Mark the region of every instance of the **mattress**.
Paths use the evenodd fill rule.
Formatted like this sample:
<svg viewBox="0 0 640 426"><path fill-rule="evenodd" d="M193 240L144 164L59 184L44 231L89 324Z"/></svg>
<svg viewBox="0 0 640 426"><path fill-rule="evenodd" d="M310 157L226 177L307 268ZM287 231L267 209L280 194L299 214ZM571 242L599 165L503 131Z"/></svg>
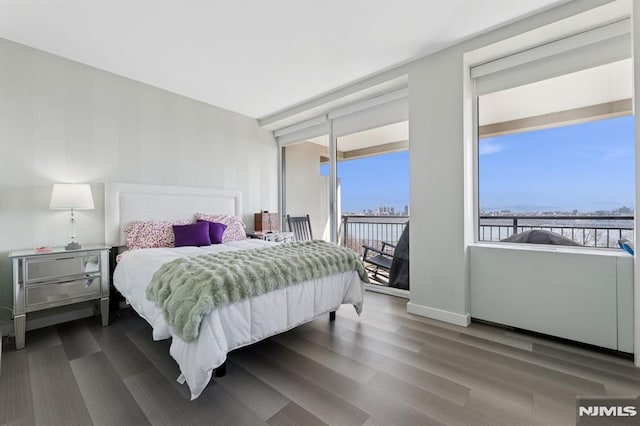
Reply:
<svg viewBox="0 0 640 426"><path fill-rule="evenodd" d="M182 373L177 381L188 383L192 399L197 398L211 379L214 369L224 363L228 352L290 329L336 309L342 304L351 304L361 307L363 302L364 285L355 271L340 273L286 287L213 310L203 319L197 339L187 342L174 335L169 325L165 322L160 308L146 298L146 289L153 275L163 263L182 257L226 251L266 247L275 244L257 239L251 239L203 247L158 248L134 250L121 257L115 270L113 279L114 285L123 295L135 310L152 326L154 340L172 338L170 353L177 363Z"/></svg>

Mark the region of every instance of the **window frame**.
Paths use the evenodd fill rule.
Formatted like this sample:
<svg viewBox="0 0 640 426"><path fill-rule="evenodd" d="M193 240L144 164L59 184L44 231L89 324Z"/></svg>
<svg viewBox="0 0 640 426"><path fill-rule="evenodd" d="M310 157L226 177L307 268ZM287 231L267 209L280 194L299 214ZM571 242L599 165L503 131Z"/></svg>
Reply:
<svg viewBox="0 0 640 426"><path fill-rule="evenodd" d="M533 36L530 46L514 52L508 50L504 41L463 54L463 101L465 105L463 115L464 197L464 233L465 247L472 245L493 245L498 244L508 247L522 247L520 243L480 241L479 158L479 95L486 94L543 80L627 58L632 57L631 34L631 21L628 15L608 22L588 22L589 27L565 28L566 35L549 38L544 32L544 27L530 32ZM504 77L510 70L514 71L515 77L506 79L502 87L493 83L493 90L487 92L486 87L479 92L479 79L491 79L493 72ZM518 72L527 66L528 62L540 65L536 77L519 78ZM563 250L576 251L568 246L542 246L537 249L558 251ZM584 50L592 45L602 56L585 57ZM560 61L554 69L553 58L560 58L559 53L569 55L568 61ZM578 247L578 250L588 250L603 251L603 248L587 247ZM607 43L614 48L607 55ZM625 58L619 53L624 50L627 52Z"/></svg>

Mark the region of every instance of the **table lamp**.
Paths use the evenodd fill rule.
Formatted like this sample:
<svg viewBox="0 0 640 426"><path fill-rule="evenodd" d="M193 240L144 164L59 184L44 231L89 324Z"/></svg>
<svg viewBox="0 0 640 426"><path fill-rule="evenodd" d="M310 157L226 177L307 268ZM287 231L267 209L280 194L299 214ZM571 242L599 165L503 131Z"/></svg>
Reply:
<svg viewBox="0 0 640 426"><path fill-rule="evenodd" d="M51 196L50 209L70 209L71 213L71 226L70 243L64 247L67 250L76 250L81 249L81 245L75 241L75 223L74 210L83 209L94 209L94 204L90 184L54 184Z"/></svg>

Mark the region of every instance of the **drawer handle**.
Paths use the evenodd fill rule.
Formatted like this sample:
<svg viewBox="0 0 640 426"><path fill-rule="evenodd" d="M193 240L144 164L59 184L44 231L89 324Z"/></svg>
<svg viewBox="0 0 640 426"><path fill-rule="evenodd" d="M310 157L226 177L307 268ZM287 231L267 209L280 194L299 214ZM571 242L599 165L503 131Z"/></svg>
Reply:
<svg viewBox="0 0 640 426"><path fill-rule="evenodd" d="M94 277L87 277L89 278L84 278L86 279L85 288L88 287L93 284L96 280L96 278ZM79 280L78 279L73 279L75 280L60 281L53 284L57 285L66 284L75 283Z"/></svg>

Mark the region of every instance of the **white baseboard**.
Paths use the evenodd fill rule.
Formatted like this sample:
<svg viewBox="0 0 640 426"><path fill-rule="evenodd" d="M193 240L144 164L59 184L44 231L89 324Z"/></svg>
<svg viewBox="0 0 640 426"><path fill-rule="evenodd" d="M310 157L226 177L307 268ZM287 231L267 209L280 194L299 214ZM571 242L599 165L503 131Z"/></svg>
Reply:
<svg viewBox="0 0 640 426"><path fill-rule="evenodd" d="M365 284L365 290L380 293L408 299L410 298L410 291L396 288L373 284Z"/></svg>
<svg viewBox="0 0 640 426"><path fill-rule="evenodd" d="M421 305L410 302L407 305L407 312L413 314L449 323L456 325L465 327L469 326L471 318L470 314L461 314Z"/></svg>

